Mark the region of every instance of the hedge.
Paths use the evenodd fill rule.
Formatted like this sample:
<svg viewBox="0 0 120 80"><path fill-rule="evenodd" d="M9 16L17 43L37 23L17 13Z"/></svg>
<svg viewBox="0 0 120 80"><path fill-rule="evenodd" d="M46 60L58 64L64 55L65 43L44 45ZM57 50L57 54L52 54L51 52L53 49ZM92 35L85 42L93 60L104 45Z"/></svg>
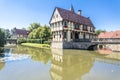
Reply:
<svg viewBox="0 0 120 80"><path fill-rule="evenodd" d="M17 44L26 43L35 43L46 44L50 44L51 42L50 41L46 41L43 39L28 39L22 38L17 40Z"/></svg>

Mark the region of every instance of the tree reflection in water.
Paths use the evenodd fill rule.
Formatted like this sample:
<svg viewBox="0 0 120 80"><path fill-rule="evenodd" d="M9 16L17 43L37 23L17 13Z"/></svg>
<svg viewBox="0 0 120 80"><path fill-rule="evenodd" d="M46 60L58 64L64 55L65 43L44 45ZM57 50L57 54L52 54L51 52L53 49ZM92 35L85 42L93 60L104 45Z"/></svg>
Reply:
<svg viewBox="0 0 120 80"><path fill-rule="evenodd" d="M51 51L48 49L40 49L36 48L26 47L23 48L23 46L17 46L17 48L13 48L13 53L17 53L20 54L24 53L25 55L25 53L30 55L32 60L35 61L40 61L44 63L44 64L48 63L48 62L51 58Z"/></svg>
<svg viewBox="0 0 120 80"><path fill-rule="evenodd" d="M116 70L119 69L120 63L119 64L120 60L118 57L118 53L117 56L113 57L115 54L116 53L109 55L104 55L98 54L98 52L97 51L93 51L77 50L72 50L54 49L50 50L46 49L30 48L29 47L17 46L12 49L12 53L15 54L26 54L31 55L31 59L32 59L31 63L34 63L34 61L37 62L35 61L44 62L41 64L45 64L49 62L51 62L45 66L47 66L47 68L43 68L47 71L48 70L47 74L49 72L51 79L52 80L87 80L85 79L89 80L89 76L90 77L94 78L92 79L96 78L96 80L100 80L98 78L100 74L101 76L104 76L101 80L111 80L105 78L109 76L106 76L107 75L108 75L110 70L119 72L118 73L119 75L120 71ZM1 70L4 67L5 63L0 64ZM105 76L102 73L104 73L104 69L107 69L106 74ZM115 73L111 73L111 77L116 78L113 74ZM42 75L41 73L39 74L37 74L38 76ZM108 66L109 67L105 68L107 64ZM36 76L35 74L31 74L34 76ZM39 69L34 72L38 71L39 73ZM100 66L102 67L98 67L98 65ZM111 65L113 66L111 68ZM114 66L116 67L112 68ZM94 75L91 74L95 73L94 74ZM38 64L40 63L35 63ZM115 68L118 67L117 69ZM112 64L110 65L108 64ZM95 70L96 68L96 72ZM100 73L99 71L100 69ZM25 72L24 74L26 74ZM49 65L50 64L52 65Z"/></svg>

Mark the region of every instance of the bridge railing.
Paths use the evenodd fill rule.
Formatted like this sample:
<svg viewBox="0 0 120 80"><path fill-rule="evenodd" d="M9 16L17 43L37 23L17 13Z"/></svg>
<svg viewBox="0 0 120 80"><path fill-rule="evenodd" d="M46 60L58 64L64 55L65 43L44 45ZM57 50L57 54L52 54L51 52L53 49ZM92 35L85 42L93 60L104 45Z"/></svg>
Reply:
<svg viewBox="0 0 120 80"><path fill-rule="evenodd" d="M91 42L98 43L120 43L120 38L94 38L94 40L93 38Z"/></svg>
<svg viewBox="0 0 120 80"><path fill-rule="evenodd" d="M91 42L91 39L76 39L74 40L72 41L74 42Z"/></svg>

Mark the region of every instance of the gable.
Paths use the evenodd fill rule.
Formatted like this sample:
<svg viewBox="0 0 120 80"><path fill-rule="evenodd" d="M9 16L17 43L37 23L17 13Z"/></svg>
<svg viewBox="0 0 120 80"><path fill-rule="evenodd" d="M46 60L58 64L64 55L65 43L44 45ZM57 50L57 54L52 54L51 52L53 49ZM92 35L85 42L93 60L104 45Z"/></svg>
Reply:
<svg viewBox="0 0 120 80"><path fill-rule="evenodd" d="M51 18L50 23L50 24L53 23L60 21L62 21L62 17L61 17L59 12L57 8L56 7Z"/></svg>

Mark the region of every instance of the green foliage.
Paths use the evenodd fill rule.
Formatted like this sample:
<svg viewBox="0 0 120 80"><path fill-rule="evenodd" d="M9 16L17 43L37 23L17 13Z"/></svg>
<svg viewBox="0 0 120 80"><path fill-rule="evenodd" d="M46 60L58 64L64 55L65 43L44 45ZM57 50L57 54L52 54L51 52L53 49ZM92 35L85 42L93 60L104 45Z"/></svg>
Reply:
<svg viewBox="0 0 120 80"><path fill-rule="evenodd" d="M96 34L98 35L102 32L106 32L106 30L104 30L98 29L100 30L96 30Z"/></svg>
<svg viewBox="0 0 120 80"><path fill-rule="evenodd" d="M31 23L29 27L28 27L30 31L34 31L33 30L38 28L39 26L40 28L40 24L38 23L32 23L32 25Z"/></svg>
<svg viewBox="0 0 120 80"><path fill-rule="evenodd" d="M51 42L52 41L44 41L44 44L49 44L50 46Z"/></svg>
<svg viewBox="0 0 120 80"><path fill-rule="evenodd" d="M33 30L28 36L29 39L41 39L43 42L43 40L48 41L51 37L52 34L51 33L50 27L45 25L45 26L38 27L38 28Z"/></svg>
<svg viewBox="0 0 120 80"><path fill-rule="evenodd" d="M50 45L46 44L42 44L34 43L23 43L20 45L25 46L38 48L50 48Z"/></svg>
<svg viewBox="0 0 120 80"><path fill-rule="evenodd" d="M24 38L21 38L17 39L17 44L26 43L28 41Z"/></svg>
<svg viewBox="0 0 120 80"><path fill-rule="evenodd" d="M45 40L43 39L27 39L23 38L25 39L21 38L17 40L17 44L26 43L42 43L40 44L44 43Z"/></svg>
<svg viewBox="0 0 120 80"><path fill-rule="evenodd" d="M51 52L49 48L41 48L37 49L39 48L29 47L21 46L17 46L17 48L13 50L15 52L13 53L18 53L19 52L20 53L24 51L26 53L30 53L28 54L32 56L31 59L35 61L40 61L46 63L44 64L48 63L48 62L51 58L52 57ZM29 43L26 44L29 45ZM23 44L25 44L24 42ZM40 43L39 45L41 45ZM42 45L44 45L43 43ZM32 45L32 44L31 43L31 45Z"/></svg>
<svg viewBox="0 0 120 80"><path fill-rule="evenodd" d="M5 32L5 38L10 38L11 36L10 30L8 29L4 30Z"/></svg>
<svg viewBox="0 0 120 80"><path fill-rule="evenodd" d="M4 37L5 39L5 31L2 29L0 29L0 47L3 47L5 42Z"/></svg>

